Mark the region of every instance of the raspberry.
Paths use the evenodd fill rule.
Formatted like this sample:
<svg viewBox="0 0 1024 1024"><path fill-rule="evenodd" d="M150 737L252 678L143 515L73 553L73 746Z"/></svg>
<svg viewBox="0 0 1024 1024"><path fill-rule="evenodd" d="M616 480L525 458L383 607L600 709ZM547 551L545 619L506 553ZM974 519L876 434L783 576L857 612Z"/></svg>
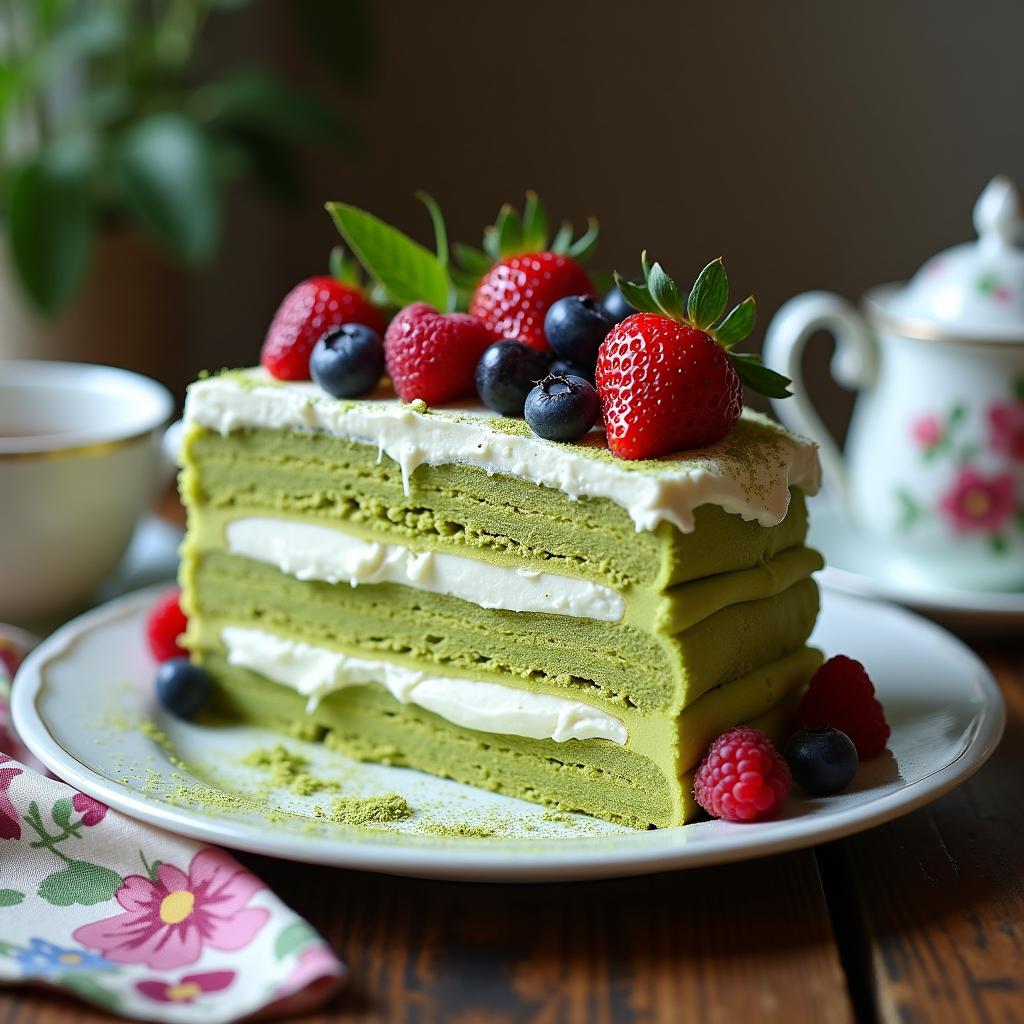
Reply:
<svg viewBox="0 0 1024 1024"><path fill-rule="evenodd" d="M427 304L421 302L405 307L393 319L384 336L384 345L387 369L399 398L408 403L418 398L433 404L475 394L475 367L492 340L486 327L476 318L463 313L440 314Z"/></svg>
<svg viewBox="0 0 1024 1024"><path fill-rule="evenodd" d="M162 596L150 612L146 622L146 636L150 652L157 661L162 662L175 658L188 656L188 652L178 644L177 639L187 629L187 619L180 606L180 590L174 588Z"/></svg>
<svg viewBox="0 0 1024 1024"><path fill-rule="evenodd" d="M854 659L840 655L830 659L822 665L812 679L791 723L792 730L818 728L832 726L847 734L854 744L861 761L877 756L885 747L890 734L883 707L875 695L875 689L863 665Z"/></svg>
<svg viewBox="0 0 1024 1024"><path fill-rule="evenodd" d="M729 821L748 822L768 819L776 816L792 787L790 771L786 762L763 733L751 727L739 726L726 731L712 743L694 775L694 795L699 805L712 816Z"/></svg>

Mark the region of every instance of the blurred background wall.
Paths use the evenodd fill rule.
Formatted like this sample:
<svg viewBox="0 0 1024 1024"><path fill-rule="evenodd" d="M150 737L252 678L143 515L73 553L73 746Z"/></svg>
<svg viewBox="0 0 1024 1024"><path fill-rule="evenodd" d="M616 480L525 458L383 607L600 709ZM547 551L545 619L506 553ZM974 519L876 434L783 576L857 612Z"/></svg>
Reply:
<svg viewBox="0 0 1024 1024"><path fill-rule="evenodd" d="M595 265L632 272L644 246L685 282L714 255L725 255L736 296L755 291L761 311L755 346L775 308L796 291L825 286L852 298L874 283L907 276L932 251L972 236L970 206L989 177L1001 171L1024 183L1024 137L1020 130L1024 80L1024 5L1017 0L861 0L857 3L805 0L704 4L599 0L520 0L512 5L455 0L370 2L373 59L366 86L346 94L297 41L285 4L262 0L235 14L211 17L202 42L203 66L266 62L298 86L314 90L349 115L363 139L360 154L307 145L309 188L305 202L281 210L242 189L231 201L224 246L210 271L190 278L184 293L180 361L173 372L179 385L201 368L254 362L268 321L282 295L298 278L323 270L336 235L322 207L323 199L351 200L427 241L429 222L411 193L425 187L443 204L452 236L475 243L503 200L521 200L525 187L536 188L555 218L599 214L603 234ZM845 400L835 396L835 419L842 421Z"/></svg>

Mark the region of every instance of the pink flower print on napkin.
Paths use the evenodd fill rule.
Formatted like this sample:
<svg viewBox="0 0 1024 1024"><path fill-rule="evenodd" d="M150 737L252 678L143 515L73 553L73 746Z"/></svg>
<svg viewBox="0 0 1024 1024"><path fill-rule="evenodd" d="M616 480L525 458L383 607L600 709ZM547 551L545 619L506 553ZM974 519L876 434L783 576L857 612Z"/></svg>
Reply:
<svg viewBox="0 0 1024 1024"><path fill-rule="evenodd" d="M11 784L15 778L22 774L22 768L14 767L12 759L0 752L0 840L17 840L21 838L21 831L18 813L8 793Z"/></svg>
<svg viewBox="0 0 1024 1024"><path fill-rule="evenodd" d="M141 875L128 875L114 896L125 912L78 928L72 935L82 945L100 950L105 957L119 963L141 963L162 971L196 963L206 946L225 952L237 951L248 945L270 917L266 909L246 907L251 897L266 887L258 878L237 866L223 851L207 847L194 855L187 873L169 864L159 864L152 879Z"/></svg>
<svg viewBox="0 0 1024 1024"><path fill-rule="evenodd" d="M106 805L83 793L76 792L72 798L72 805L75 811L82 815L81 822L84 826L89 827L99 824L105 816L108 810Z"/></svg>
<svg viewBox="0 0 1024 1024"><path fill-rule="evenodd" d="M158 979L150 979L136 983L136 989L143 995L155 1002L185 1004L194 1002L197 997L205 993L222 991L230 986L236 976L235 971L216 971L188 975L173 983Z"/></svg>
<svg viewBox="0 0 1024 1024"><path fill-rule="evenodd" d="M933 414L924 414L913 421L911 425L911 434L914 441L919 448L927 452L937 447L943 441L943 427L938 417Z"/></svg>
<svg viewBox="0 0 1024 1024"><path fill-rule="evenodd" d="M962 533L983 533L993 535L1000 533L1015 512L1014 479L1008 474L986 477L971 467L961 469L950 490L940 501L940 508L947 515L955 531Z"/></svg>
<svg viewBox="0 0 1024 1024"><path fill-rule="evenodd" d="M1024 461L1024 399L996 404L988 408L989 441L991 448L995 451L1007 454L1016 461Z"/></svg>

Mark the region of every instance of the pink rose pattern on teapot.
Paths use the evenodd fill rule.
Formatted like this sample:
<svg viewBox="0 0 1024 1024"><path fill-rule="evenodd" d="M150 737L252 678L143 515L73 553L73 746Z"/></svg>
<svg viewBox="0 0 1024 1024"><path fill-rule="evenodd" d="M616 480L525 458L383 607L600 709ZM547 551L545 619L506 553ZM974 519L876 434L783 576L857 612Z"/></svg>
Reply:
<svg viewBox="0 0 1024 1024"><path fill-rule="evenodd" d="M1015 476L1007 471L987 472L976 464L980 454L986 451L1005 461L1024 463L1024 376L1016 380L1014 396L987 406L983 421L988 431L983 439L964 434L969 415L966 405L958 402L945 417L930 412L914 417L909 426L910 438L925 462L948 461L951 470L949 481L934 507L930 508L904 487L898 488L897 497L901 511L899 527L908 533L926 519L936 515L952 533L960 535L974 534L987 537L994 553L1005 554L1009 547L1007 540L1010 530L1024 530L1024 495L1019 494Z"/></svg>

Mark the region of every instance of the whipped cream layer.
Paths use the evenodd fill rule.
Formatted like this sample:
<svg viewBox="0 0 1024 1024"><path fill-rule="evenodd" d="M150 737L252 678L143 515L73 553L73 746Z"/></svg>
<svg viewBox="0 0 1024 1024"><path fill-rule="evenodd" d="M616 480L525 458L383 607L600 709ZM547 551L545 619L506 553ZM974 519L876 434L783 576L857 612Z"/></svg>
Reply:
<svg viewBox="0 0 1024 1024"><path fill-rule="evenodd" d="M414 552L401 545L370 542L328 527L270 517L243 517L227 523L224 537L231 553L272 565L299 580L317 580L332 583L367 584L396 583L424 591L454 596L485 608L524 612L545 612L612 622L620 622L625 612L625 602L613 589L587 581L523 568L504 567L448 553Z"/></svg>
<svg viewBox="0 0 1024 1024"><path fill-rule="evenodd" d="M558 741L599 738L625 745L628 735L624 723L616 717L584 703L477 680L431 675L385 661L354 657L257 629L227 626L221 630L221 639L227 650L229 663L258 673L307 697L310 711L329 693L346 687L376 684L384 686L399 702L415 704L461 727L487 732Z"/></svg>
<svg viewBox="0 0 1024 1024"><path fill-rule="evenodd" d="M579 443L554 443L531 434L522 422L503 419L480 408L428 408L422 403L404 404L397 399L348 401L332 398L312 383L274 381L264 370L251 370L199 380L189 388L184 419L223 434L242 428L286 429L316 431L373 446L399 464L407 494L410 477L420 465L464 464L560 490L571 498L605 498L625 509L639 530L651 530L665 520L686 533L694 530L694 509L710 503L767 527L781 522L788 510L790 486L813 495L821 484L816 445L788 433L767 418L748 409L728 437L714 445L675 457L627 463L609 453L602 433L595 431Z"/></svg>

